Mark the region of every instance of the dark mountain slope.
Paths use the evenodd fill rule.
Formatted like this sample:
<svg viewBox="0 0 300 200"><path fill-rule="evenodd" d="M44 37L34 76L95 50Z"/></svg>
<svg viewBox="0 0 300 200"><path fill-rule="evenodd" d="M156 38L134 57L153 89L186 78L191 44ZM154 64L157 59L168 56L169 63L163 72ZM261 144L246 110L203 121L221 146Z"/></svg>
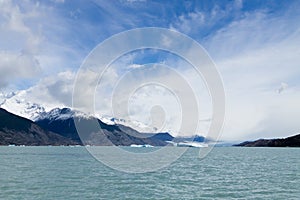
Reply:
<svg viewBox="0 0 300 200"><path fill-rule="evenodd" d="M133 144L137 144L141 145L148 144L155 146L163 146L167 144L166 142L152 137L146 138L140 133L132 128L121 125L109 125L104 123L100 120L96 118L86 115L77 111L74 111L68 108L64 108L62 109L55 109L49 112L44 114L41 118L36 121L36 123L45 129L51 131L55 132L63 136L71 139L81 144L88 145L86 144L93 145L108 146L112 145L123 146L127 146ZM83 129L79 131L81 134L79 138L75 123L81 125L77 128Z"/></svg>
<svg viewBox="0 0 300 200"><path fill-rule="evenodd" d="M59 135L49 131L47 131L42 128L35 123L27 119L18 116L8 112L0 107L0 145L26 145L30 146L49 145L61 145L76 144L69 139L63 137Z"/></svg>
<svg viewBox="0 0 300 200"><path fill-rule="evenodd" d="M233 146L237 146L254 147L300 147L300 134L297 135L281 139L261 139L254 141L247 141Z"/></svg>

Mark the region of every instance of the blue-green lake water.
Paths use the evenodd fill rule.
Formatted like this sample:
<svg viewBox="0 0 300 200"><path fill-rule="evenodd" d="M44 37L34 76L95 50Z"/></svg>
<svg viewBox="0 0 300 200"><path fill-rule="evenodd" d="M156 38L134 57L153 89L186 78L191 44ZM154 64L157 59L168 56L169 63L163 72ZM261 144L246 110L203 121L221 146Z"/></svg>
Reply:
<svg viewBox="0 0 300 200"><path fill-rule="evenodd" d="M194 148L189 149L182 157L168 167L156 172L135 174L116 171L104 165L89 154L84 147L0 147L0 199L300 199L300 148L260 148L222 147L215 148L205 159L198 159L198 149Z"/></svg>

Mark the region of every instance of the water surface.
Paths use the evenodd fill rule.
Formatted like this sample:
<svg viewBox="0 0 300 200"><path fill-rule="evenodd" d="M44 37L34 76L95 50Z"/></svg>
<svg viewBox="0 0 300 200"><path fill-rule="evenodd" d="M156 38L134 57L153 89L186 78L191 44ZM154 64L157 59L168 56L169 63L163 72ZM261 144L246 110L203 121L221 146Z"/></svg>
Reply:
<svg viewBox="0 0 300 200"><path fill-rule="evenodd" d="M198 159L198 149L192 148L179 159L168 167L156 172L140 174L129 174L113 170L94 159L83 147L0 147L0 199L299 199L300 193L300 148L262 148L220 147L216 148L203 160ZM136 147L133 151L140 151Z"/></svg>

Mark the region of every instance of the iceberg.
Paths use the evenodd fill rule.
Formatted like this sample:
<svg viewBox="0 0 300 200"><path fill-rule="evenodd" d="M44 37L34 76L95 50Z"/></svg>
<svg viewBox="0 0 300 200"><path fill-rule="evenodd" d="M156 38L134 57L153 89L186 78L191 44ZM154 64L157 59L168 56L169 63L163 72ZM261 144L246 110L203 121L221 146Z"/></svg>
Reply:
<svg viewBox="0 0 300 200"><path fill-rule="evenodd" d="M181 142L177 143L177 146L180 147L194 147L199 148L204 147L208 147L208 144L200 142Z"/></svg>
<svg viewBox="0 0 300 200"><path fill-rule="evenodd" d="M147 144L139 145L135 144L131 144L130 147L138 147L136 148L145 147L154 147L154 146Z"/></svg>

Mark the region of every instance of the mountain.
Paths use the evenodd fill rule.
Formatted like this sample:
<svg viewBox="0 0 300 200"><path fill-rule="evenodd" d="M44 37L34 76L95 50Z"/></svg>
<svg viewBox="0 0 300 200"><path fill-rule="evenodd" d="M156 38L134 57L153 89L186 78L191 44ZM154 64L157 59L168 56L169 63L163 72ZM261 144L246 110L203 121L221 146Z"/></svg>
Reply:
<svg viewBox="0 0 300 200"><path fill-rule="evenodd" d="M297 135L285 138L279 139L261 139L254 141L246 141L242 143L234 145L235 146L254 147L300 147L300 134Z"/></svg>
<svg viewBox="0 0 300 200"><path fill-rule="evenodd" d="M114 138L113 142L117 145L123 145L122 141L116 142L119 140L116 136L116 132L121 132L127 141L123 144L129 144L133 143L127 136L132 136L134 141L139 144L150 143L155 145L152 146L165 145L166 141L170 141L174 139L173 136L168 133L159 133L155 127L150 127L141 122L129 119L122 119L111 117L99 116L97 115L93 116L85 114L85 113L65 108L62 109L58 108L53 109L54 105L43 105L29 101L26 97L28 95L25 90L12 93L8 94L0 93L0 107L16 115L32 120L39 124L42 128L59 134L72 140L77 143L82 144L74 123L74 119L79 120L84 119L81 123L85 123L87 124L96 121L100 124L101 129L106 130L103 134L109 135ZM184 138L175 139L179 142L184 140L191 141L190 139ZM99 145L109 145L110 141L103 142ZM99 130L90 130L93 132L99 132ZM139 138L141 140L134 140Z"/></svg>
<svg viewBox="0 0 300 200"><path fill-rule="evenodd" d="M37 117L42 113L46 111L45 107L42 106L42 105L25 100L24 95L26 95L26 91L17 91L19 92L15 92L7 94L0 93L0 107L14 114L28 119L33 120Z"/></svg>
<svg viewBox="0 0 300 200"><path fill-rule="evenodd" d="M171 141L175 138L173 136L166 132L164 133L160 133L154 134L150 137L152 138L164 141Z"/></svg>
<svg viewBox="0 0 300 200"><path fill-rule="evenodd" d="M28 98L28 91L21 90L21 91L14 92L5 94L0 92L0 107L16 115L35 121L39 119L43 115L58 107L63 107L63 105L57 106L59 105L42 104L44 105L34 102L30 101ZM148 126L141 122L133 120L126 119L121 119L113 117L96 115L93 116L99 119L103 122L110 125L122 125L132 127L136 130L140 132L149 132L153 133L157 132L156 128ZM80 114L78 111L74 114Z"/></svg>
<svg viewBox="0 0 300 200"><path fill-rule="evenodd" d="M202 136L198 135L186 137L174 137L170 134L167 132L161 132L163 133L156 132L157 130L146 125L140 122L136 121L122 119L106 117L101 117L100 120L107 124L114 125L119 125L119 126L123 125L129 127L133 127L140 132L145 134L144 138L145 137L149 137L164 141L184 142L200 142L198 143L212 141Z"/></svg>
<svg viewBox="0 0 300 200"><path fill-rule="evenodd" d="M32 121L22 117L12 114L1 108L0 109L0 145L26 145L30 146L49 145L64 145L75 144L73 141L55 133L45 130Z"/></svg>
<svg viewBox="0 0 300 200"><path fill-rule="evenodd" d="M144 137L144 135L137 131L129 127L123 125L117 124L108 124L104 123L100 120L92 116L87 115L79 111L75 111L69 108L57 108L48 112L42 113L35 122L42 127L47 130L52 131L81 144L83 140L83 144L108 146L111 145L124 146L128 146L134 144L141 145L148 144L154 146L163 146L167 144L166 142L152 137ZM74 125L79 123L82 129L80 132L85 134L79 136L77 132L76 125Z"/></svg>
<svg viewBox="0 0 300 200"><path fill-rule="evenodd" d="M101 121L107 124L114 125L122 125L126 126L131 127L140 132L146 132L157 133L157 128L153 127L151 127L139 121L126 119L122 119L114 117L102 116L97 116Z"/></svg>
<svg viewBox="0 0 300 200"><path fill-rule="evenodd" d="M86 118L88 120L89 116L88 116L83 113L75 111L70 110L72 109L67 108L59 109L61 108L56 108L52 110L51 111L42 113L36 118L35 122L42 127L47 130L57 133L78 143L82 145L81 140L78 134L75 126L74 119L80 120L81 118L85 121Z"/></svg>

